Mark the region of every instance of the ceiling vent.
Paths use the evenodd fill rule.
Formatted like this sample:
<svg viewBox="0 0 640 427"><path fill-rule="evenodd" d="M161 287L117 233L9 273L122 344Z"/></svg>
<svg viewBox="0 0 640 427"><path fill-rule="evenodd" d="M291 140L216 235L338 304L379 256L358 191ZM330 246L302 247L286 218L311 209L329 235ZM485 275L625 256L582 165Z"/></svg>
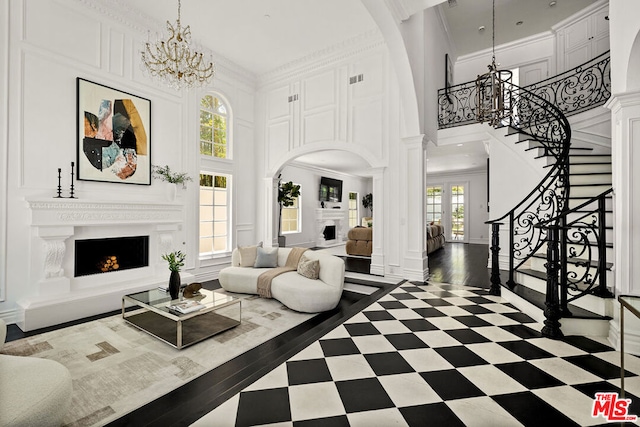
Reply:
<svg viewBox="0 0 640 427"><path fill-rule="evenodd" d="M453 7L457 6L457 0L448 0L448 3L449 7Z"/></svg>

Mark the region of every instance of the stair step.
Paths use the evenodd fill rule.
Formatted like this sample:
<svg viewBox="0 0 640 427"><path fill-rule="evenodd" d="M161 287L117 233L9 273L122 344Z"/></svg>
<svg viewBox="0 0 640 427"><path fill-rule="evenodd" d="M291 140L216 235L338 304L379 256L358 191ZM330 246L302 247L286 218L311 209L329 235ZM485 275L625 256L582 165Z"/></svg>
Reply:
<svg viewBox="0 0 640 427"><path fill-rule="evenodd" d="M602 192L596 194L583 196L578 195L574 196L572 191L572 196L569 197L569 202L568 206L572 209L592 200L594 196ZM605 197L605 207L606 211L613 211L613 200L609 197ZM587 209L584 210L595 209L597 206L597 201L593 201L593 202L589 204Z"/></svg>
<svg viewBox="0 0 640 427"><path fill-rule="evenodd" d="M543 311L546 308L545 303L546 297L544 293L535 290L522 285L517 285L510 291L534 305ZM611 320L612 317L600 315L591 311L577 306L573 304L568 304L568 308L572 315L571 318L602 320Z"/></svg>
<svg viewBox="0 0 640 427"><path fill-rule="evenodd" d="M536 148L537 148L538 152L535 158L537 159L538 158L549 157L553 159L553 163L555 163L555 157L545 152L547 150L544 148L540 148L537 147L533 148L529 148L524 151L527 151L532 150ZM589 151L593 150L592 148L584 147L571 147L569 150L569 154L571 155L587 151Z"/></svg>
<svg viewBox="0 0 640 427"><path fill-rule="evenodd" d="M586 163L570 163L569 167L571 175L581 173L612 173L612 168L611 163L603 162L592 162Z"/></svg>
<svg viewBox="0 0 640 427"><path fill-rule="evenodd" d="M601 154L570 154L569 159L569 164L581 164L597 162L598 163L611 163L611 155ZM555 158L550 157L552 158L548 158L548 166L551 166L556 163Z"/></svg>
<svg viewBox="0 0 640 427"><path fill-rule="evenodd" d="M581 184L571 185L570 193L572 197L576 197L588 199L599 195L611 188L611 183L607 184Z"/></svg>
<svg viewBox="0 0 640 427"><path fill-rule="evenodd" d="M576 258L568 257L567 262L574 265L583 264L588 262L591 267L597 268L599 263L595 260L590 261L586 259L580 258ZM537 253L532 256L539 259L546 260L546 254ZM613 266L613 263L607 262L606 267L607 270L611 270ZM533 270L536 271L538 270ZM546 280L546 275L545 278Z"/></svg>

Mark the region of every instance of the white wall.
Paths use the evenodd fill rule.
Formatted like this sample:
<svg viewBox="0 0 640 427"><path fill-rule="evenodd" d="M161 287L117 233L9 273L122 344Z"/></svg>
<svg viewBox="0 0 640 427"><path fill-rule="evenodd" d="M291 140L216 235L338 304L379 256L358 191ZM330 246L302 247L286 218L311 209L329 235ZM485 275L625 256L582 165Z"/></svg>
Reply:
<svg viewBox="0 0 640 427"><path fill-rule="evenodd" d="M543 33L502 45L496 46L495 50L496 62L501 69L511 69L535 63L546 62L549 76L555 75L555 51L556 39L554 34L550 32ZM479 74L487 73L487 67L491 62L492 55L491 48L478 52L458 57L454 66L454 83L459 84L475 80Z"/></svg>
<svg viewBox="0 0 640 427"><path fill-rule="evenodd" d="M484 244L488 244L490 240L488 232L488 226L484 223L489 219L487 209L487 169L466 172L435 174L427 174L427 186L438 185L442 185L447 193L449 192L449 186L455 184L468 183L468 188L465 189L468 195L465 208L465 216L467 221L465 231L468 236L468 243ZM447 206L442 206L446 216L450 215L452 210Z"/></svg>
<svg viewBox="0 0 640 427"><path fill-rule="evenodd" d="M329 209L337 206L344 211L348 211L348 198L349 192L357 192L359 197L358 204L360 211L360 217L369 215L368 210L364 210L361 202L362 196L372 191L372 185L371 178L367 178L325 170L315 169L301 166L287 165L282 172L282 182L292 181L296 184L301 185L301 212L302 216L301 221L302 229L301 233L286 233L286 246L297 246L312 247L316 246L317 231L316 218L316 209L322 207L318 199L320 180L322 176L343 181L342 194L342 201L338 203L325 202L325 208ZM342 228L342 233L345 239L349 228L347 221Z"/></svg>
<svg viewBox="0 0 640 427"><path fill-rule="evenodd" d="M12 250L2 251L6 268L5 298L0 303L0 317L16 321L16 301L38 294L37 282L44 276L42 261L36 258L44 241L29 226L30 215L25 199L54 197L57 184L57 168L62 167L64 195L68 194L68 175L71 161L76 160L76 78L79 77L151 100L151 164L168 165L173 169L188 172L196 181L178 196L185 207L184 225L174 232L173 241L188 253L186 272L211 274L218 267L200 265L197 254L196 208L199 147L197 140L198 95L178 92L161 86L141 75L138 50L148 35L139 22L128 22L128 16L113 3L114 11L106 11L104 5L72 0L47 1L15 0L3 3L0 15L3 47L7 46L7 66L0 60L2 82L7 78L8 96L0 98L8 129L6 158L0 153L1 168L6 174L6 196L7 212L2 214L3 227L7 229L6 246ZM220 65L213 84L231 103L236 118L232 132L238 141L235 159L226 166L235 173L238 193L252 195L256 182L252 174L253 156L244 154L253 152L254 85L251 74L228 63ZM153 179L150 186L76 181L76 197L85 201L165 202L164 184ZM254 197L235 197L238 221L251 233L255 232Z"/></svg>

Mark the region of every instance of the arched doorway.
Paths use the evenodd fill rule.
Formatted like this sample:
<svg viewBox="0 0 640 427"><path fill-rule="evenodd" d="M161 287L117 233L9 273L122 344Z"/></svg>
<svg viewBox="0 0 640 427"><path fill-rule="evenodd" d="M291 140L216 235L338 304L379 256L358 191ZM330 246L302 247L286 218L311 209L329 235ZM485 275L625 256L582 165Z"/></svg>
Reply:
<svg viewBox="0 0 640 427"><path fill-rule="evenodd" d="M365 215L360 201L365 194L371 193L374 199L382 200L383 169L380 165L381 160L377 159L364 148L342 143L325 143L314 146L300 147L291 151L278 165L268 172L265 178L265 211L272 214L266 225L264 241L278 244L278 231L281 224L280 209L277 199L279 181L290 182L300 186L299 215L300 228L293 230L287 226L285 232L287 246L317 247L322 240L320 236L326 222L333 223L337 221L335 240L332 244L344 245L348 231L355 222L349 221L350 209L349 193L356 193L358 207L357 222ZM373 236L372 271L382 275L384 270L382 249L384 240L383 226L372 229ZM341 197L321 200L320 183L325 178L341 181ZM384 220L381 208L379 212L374 210L373 216L380 215L380 225ZM295 213L287 212L287 222L291 217L296 224ZM367 210L366 217L371 214Z"/></svg>

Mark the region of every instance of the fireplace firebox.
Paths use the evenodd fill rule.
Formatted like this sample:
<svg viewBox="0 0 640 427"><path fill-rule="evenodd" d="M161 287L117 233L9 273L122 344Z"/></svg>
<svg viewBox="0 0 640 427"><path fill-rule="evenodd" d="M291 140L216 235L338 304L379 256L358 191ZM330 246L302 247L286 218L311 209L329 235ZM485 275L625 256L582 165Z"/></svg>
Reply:
<svg viewBox="0 0 640 427"><path fill-rule="evenodd" d="M323 235L325 240L334 240L336 237L336 226L334 225L326 225L323 231Z"/></svg>
<svg viewBox="0 0 640 427"><path fill-rule="evenodd" d="M149 266L149 258L148 254L149 246L149 236L136 236L132 237L125 237L79 240L75 240L75 258L74 273L75 277L111 272L144 267Z"/></svg>

